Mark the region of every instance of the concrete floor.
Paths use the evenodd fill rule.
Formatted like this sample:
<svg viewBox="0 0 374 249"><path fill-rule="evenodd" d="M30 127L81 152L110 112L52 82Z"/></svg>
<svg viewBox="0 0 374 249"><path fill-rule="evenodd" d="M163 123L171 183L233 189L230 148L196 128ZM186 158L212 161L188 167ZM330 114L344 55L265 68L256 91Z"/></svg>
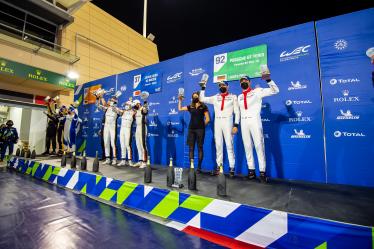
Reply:
<svg viewBox="0 0 374 249"><path fill-rule="evenodd" d="M183 182L185 187L181 189L172 188L174 190L192 194L196 194L259 207L333 220L362 225L370 226L374 226L374 188L361 188L349 186L337 185L330 185L274 180L267 184L260 183L254 180L250 181L239 177L232 179L227 178L228 196L223 198L216 195L216 191L217 177L206 174L197 174L197 191L189 191L187 185L188 169L184 169ZM111 166L100 164L100 174L108 177L131 182L144 184L143 170L138 168ZM166 188L166 167L151 166L154 168L152 176L153 182L149 185L160 188ZM54 157L47 158L38 158L40 162L58 166L60 165L60 158ZM89 157L87 167L88 171L92 171L92 165L93 159ZM76 166L79 168L79 159ZM70 168L69 161L66 166Z"/></svg>

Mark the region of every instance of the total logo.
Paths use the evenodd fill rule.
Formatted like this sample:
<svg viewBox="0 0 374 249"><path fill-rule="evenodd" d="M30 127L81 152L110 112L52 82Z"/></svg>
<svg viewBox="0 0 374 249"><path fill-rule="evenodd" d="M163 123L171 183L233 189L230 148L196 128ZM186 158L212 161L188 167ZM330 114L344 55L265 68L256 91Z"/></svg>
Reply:
<svg viewBox="0 0 374 249"><path fill-rule="evenodd" d="M333 101L336 102L358 102L360 101L358 96L349 96L349 90L343 90L342 93L343 96L341 97L337 97L333 98Z"/></svg>
<svg viewBox="0 0 374 249"><path fill-rule="evenodd" d="M181 123L177 122L168 121L167 124L169 126L176 126L180 124Z"/></svg>
<svg viewBox="0 0 374 249"><path fill-rule="evenodd" d="M287 106L296 105L311 104L312 104L312 101L310 100L287 100L285 103Z"/></svg>
<svg viewBox="0 0 374 249"><path fill-rule="evenodd" d="M340 40L337 40L334 44L335 49L339 51L346 49L348 47L348 43L347 41L343 39L338 39Z"/></svg>
<svg viewBox="0 0 374 249"><path fill-rule="evenodd" d="M294 134L290 136L292 137L290 138L297 139L310 139L311 137L311 135L304 134L306 133L301 129L299 131L295 129L294 130Z"/></svg>
<svg viewBox="0 0 374 249"><path fill-rule="evenodd" d="M176 138L180 136L176 133L174 132L176 131L172 130L171 133L168 134L168 137L172 138Z"/></svg>
<svg viewBox="0 0 374 249"><path fill-rule="evenodd" d="M174 109L176 108L171 108L169 114L170 115L176 115L179 113Z"/></svg>
<svg viewBox="0 0 374 249"><path fill-rule="evenodd" d="M172 75L167 76L167 80L166 83L168 84L173 83L183 78L182 77L183 72L177 72L179 73L174 73L176 74Z"/></svg>
<svg viewBox="0 0 374 249"><path fill-rule="evenodd" d="M281 53L280 56L280 62L288 61L290 60L299 59L300 57L309 55L309 48L312 46L310 45L305 45L298 47L291 51L291 52L286 50Z"/></svg>
<svg viewBox="0 0 374 249"><path fill-rule="evenodd" d="M340 114L342 115L338 115L336 119L339 120L357 120L361 117L358 115L353 115L350 110L347 110L345 113L341 108L340 110Z"/></svg>
<svg viewBox="0 0 374 249"><path fill-rule="evenodd" d="M333 78L334 79L330 79L329 83L332 85L341 84L356 83L358 83L361 81L357 78L341 79L337 79Z"/></svg>
<svg viewBox="0 0 374 249"><path fill-rule="evenodd" d="M290 84L289 88L288 86L288 91L297 90L306 89L307 87L307 85L306 84L302 84L300 81L296 81L296 82L291 81Z"/></svg>
<svg viewBox="0 0 374 249"><path fill-rule="evenodd" d="M168 103L171 104L177 104L178 102L178 100L176 96L172 96L172 97L169 101Z"/></svg>
<svg viewBox="0 0 374 249"><path fill-rule="evenodd" d="M366 137L366 135L361 132L352 132L338 131L338 130L334 132L334 137L338 138L343 137Z"/></svg>
<svg viewBox="0 0 374 249"><path fill-rule="evenodd" d="M157 127L157 123L153 122L155 121L153 120L152 119L149 125L149 127Z"/></svg>
<svg viewBox="0 0 374 249"><path fill-rule="evenodd" d="M301 111L296 111L296 113L297 117L293 118L289 118L289 122L309 122L311 121L311 117L302 116L303 112Z"/></svg>
<svg viewBox="0 0 374 249"><path fill-rule="evenodd" d="M154 117L159 115L154 108L150 114L149 112L149 115L150 117Z"/></svg>
<svg viewBox="0 0 374 249"><path fill-rule="evenodd" d="M192 76L197 76L205 72L205 70L201 68L195 68L197 69L192 69L191 72L188 73Z"/></svg>
<svg viewBox="0 0 374 249"><path fill-rule="evenodd" d="M161 105L160 104L159 102L150 102L149 105L149 107L157 105Z"/></svg>
<svg viewBox="0 0 374 249"><path fill-rule="evenodd" d="M160 134L152 133L148 133L148 137L158 137L159 135Z"/></svg>

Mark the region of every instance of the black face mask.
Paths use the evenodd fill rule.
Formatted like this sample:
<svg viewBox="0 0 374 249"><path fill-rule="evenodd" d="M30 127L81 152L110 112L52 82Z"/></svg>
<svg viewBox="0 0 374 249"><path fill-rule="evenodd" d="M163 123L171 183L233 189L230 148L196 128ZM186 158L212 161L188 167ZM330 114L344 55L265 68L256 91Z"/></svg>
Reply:
<svg viewBox="0 0 374 249"><path fill-rule="evenodd" d="M138 110L139 108L139 106L134 106L134 109Z"/></svg>
<svg viewBox="0 0 374 249"><path fill-rule="evenodd" d="M242 82L241 84L241 88L244 90L248 89L249 85L247 82Z"/></svg>
<svg viewBox="0 0 374 249"><path fill-rule="evenodd" d="M225 93L227 90L227 88L225 87L220 87L219 89L221 93Z"/></svg>
<svg viewBox="0 0 374 249"><path fill-rule="evenodd" d="M193 98L192 102L193 100L193 103L198 103L199 101L199 99L197 98Z"/></svg>

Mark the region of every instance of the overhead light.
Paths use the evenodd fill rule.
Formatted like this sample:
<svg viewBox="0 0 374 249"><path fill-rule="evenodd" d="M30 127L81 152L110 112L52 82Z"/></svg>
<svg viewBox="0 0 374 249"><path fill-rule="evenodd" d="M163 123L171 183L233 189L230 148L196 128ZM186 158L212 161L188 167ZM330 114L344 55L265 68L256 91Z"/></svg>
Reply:
<svg viewBox="0 0 374 249"><path fill-rule="evenodd" d="M26 34L23 38L23 40L29 39L28 38L28 36Z"/></svg>
<svg viewBox="0 0 374 249"><path fill-rule="evenodd" d="M75 71L72 71L72 70L68 72L67 77L71 79L78 79L79 78L79 74Z"/></svg>
<svg viewBox="0 0 374 249"><path fill-rule="evenodd" d="M155 38L155 37L151 32L147 37L147 39L153 42Z"/></svg>

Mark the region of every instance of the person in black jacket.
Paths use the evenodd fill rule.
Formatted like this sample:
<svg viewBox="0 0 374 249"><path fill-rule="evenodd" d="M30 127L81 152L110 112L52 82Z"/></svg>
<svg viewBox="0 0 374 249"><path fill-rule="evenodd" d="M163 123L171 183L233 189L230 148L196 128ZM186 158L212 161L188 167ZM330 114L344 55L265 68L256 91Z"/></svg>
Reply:
<svg viewBox="0 0 374 249"><path fill-rule="evenodd" d="M46 151L41 155L50 155L48 154L55 155L56 153L56 139L57 127L59 123L59 120L56 114L49 114L45 112L44 112L48 117L48 123L46 135ZM52 153L50 153L49 148L50 150L51 142L52 144Z"/></svg>
<svg viewBox="0 0 374 249"><path fill-rule="evenodd" d="M60 157L63 153L63 145L62 147L63 141L63 136L65 120L64 116L67 114L67 110L66 106L62 105L59 110L59 112L57 116L58 120L57 135L57 142L59 147L58 154Z"/></svg>
<svg viewBox="0 0 374 249"><path fill-rule="evenodd" d="M9 155L13 154L14 143L15 144L17 143L19 138L17 130L12 126L14 125L12 120L8 120L5 127L4 125L0 130L0 141L1 145L0 152L0 162L2 162L5 156L6 150L8 147L9 149Z"/></svg>
<svg viewBox="0 0 374 249"><path fill-rule="evenodd" d="M203 147L205 135L205 129L206 125L210 122L209 112L207 106L199 101L199 92L194 92L192 95L192 101L190 105L182 107L182 103L183 97L181 96L178 97L178 111L188 111L191 116L188 129L187 144L189 147L189 157L190 161L194 161L194 152L195 144L197 144L198 150L198 167L197 172L200 172L203 158Z"/></svg>

